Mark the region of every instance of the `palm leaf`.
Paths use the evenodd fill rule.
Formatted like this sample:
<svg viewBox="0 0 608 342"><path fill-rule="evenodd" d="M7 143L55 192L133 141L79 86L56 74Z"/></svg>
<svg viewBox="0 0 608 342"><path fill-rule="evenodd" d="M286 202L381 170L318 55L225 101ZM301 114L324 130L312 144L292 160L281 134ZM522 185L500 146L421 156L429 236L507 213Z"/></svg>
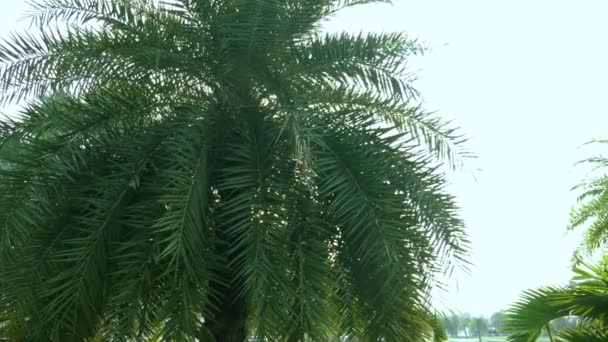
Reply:
<svg viewBox="0 0 608 342"><path fill-rule="evenodd" d="M553 319L560 317L569 315L569 306L560 300L569 295L568 289L563 288L549 287L533 290L527 290L521 297L520 301L514 304L510 310L505 314L505 331L511 333L508 339L513 342L534 342Z"/></svg>

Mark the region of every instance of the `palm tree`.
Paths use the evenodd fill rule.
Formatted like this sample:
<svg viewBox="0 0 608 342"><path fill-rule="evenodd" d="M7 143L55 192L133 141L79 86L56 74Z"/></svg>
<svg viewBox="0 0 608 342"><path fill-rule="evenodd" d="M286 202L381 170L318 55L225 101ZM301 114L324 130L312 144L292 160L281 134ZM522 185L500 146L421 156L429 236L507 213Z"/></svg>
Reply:
<svg viewBox="0 0 608 342"><path fill-rule="evenodd" d="M512 342L534 342L545 331L552 341L579 342L608 341L608 267L608 257L604 257L603 262L596 265L592 265L579 261L574 270L576 275L569 286L563 287L546 287L535 290L526 291L519 302L515 304L505 315L505 330L513 334L507 339ZM551 322L558 319L572 316L576 316L579 322L577 327L554 331Z"/></svg>
<svg viewBox="0 0 608 342"><path fill-rule="evenodd" d="M459 315L458 315L453 312L450 314L444 314L443 316L442 325L444 326L447 333L450 337L458 337L461 328L460 319Z"/></svg>
<svg viewBox="0 0 608 342"><path fill-rule="evenodd" d="M492 314L490 318L490 322L491 327L495 329L495 333L498 334L502 334L503 330L504 322L504 318L505 312L506 311L502 310Z"/></svg>
<svg viewBox="0 0 608 342"><path fill-rule="evenodd" d="M465 155L458 132L422 109L406 68L407 57L423 51L416 42L399 33L358 34L322 34L322 23L344 8L378 0L176 0L159 5L153 0L40 0L28 16L40 32L16 34L0 45L0 88L4 102L27 101L18 118L4 120L0 129L0 158L8 163L0 175L0 318L6 338L18 341L130 341L243 341L252 336L260 340L321 341L332 335L348 335L368 341L422 341L437 325L427 300L437 272L466 262L467 242L454 200L444 189L445 181L435 166L440 159L455 167Z"/></svg>
<svg viewBox="0 0 608 342"><path fill-rule="evenodd" d="M486 318L481 316L479 317L475 317L470 320L468 328L471 332L476 334L478 338L479 342L482 342L482 335L486 335L488 330L488 322Z"/></svg>

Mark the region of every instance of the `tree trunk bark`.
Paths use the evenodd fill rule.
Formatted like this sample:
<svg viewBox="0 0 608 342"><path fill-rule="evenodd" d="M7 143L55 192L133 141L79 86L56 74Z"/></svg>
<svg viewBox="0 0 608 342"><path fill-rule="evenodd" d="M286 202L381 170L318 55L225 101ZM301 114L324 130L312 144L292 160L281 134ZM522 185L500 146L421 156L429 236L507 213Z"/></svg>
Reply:
<svg viewBox="0 0 608 342"><path fill-rule="evenodd" d="M554 342L552 334L549 323L547 323L545 327L549 338L550 342Z"/></svg>
<svg viewBox="0 0 608 342"><path fill-rule="evenodd" d="M238 251L230 251L239 242L228 233L230 227L220 224L216 228L215 252L224 258L226 264L223 269L219 270L216 276L217 282L211 283L211 290L219 296L213 303L217 310L216 314L203 324L211 334L214 342L244 342L248 340L247 322L249 315L246 301L240 293L241 288L235 281L235 271L228 266L234 255L238 255ZM241 97L236 101L241 107L243 118L250 117L252 112L261 115L257 110L257 103L250 99L249 92L252 88L247 85L241 85L241 89L235 90ZM217 136L222 140L224 145L232 139L241 139L232 132L230 136ZM229 191L221 193L222 200L227 202L236 195ZM234 103L220 105L219 109L229 113ZM227 124L232 119L226 119L230 116L225 115L222 125ZM212 159L216 160L222 152L217 150Z"/></svg>
<svg viewBox="0 0 608 342"><path fill-rule="evenodd" d="M234 270L228 266L232 256L229 250L235 243L225 232L224 227L218 227L217 236L218 240L215 247L217 254L222 256L226 263L222 269L218 270L214 278L218 280L210 284L212 292L218 296L218 297L212 301L217 311L214 317L210 317L204 324L211 334L213 339L212 342L242 342L247 341L247 323L248 315L247 304L245 300L240 294L240 289L235 280ZM204 340L200 342L208 342Z"/></svg>
<svg viewBox="0 0 608 342"><path fill-rule="evenodd" d="M247 341L247 331L246 327L247 319L247 309L245 301L239 295L239 290L232 281L232 277L227 277L225 272L222 277L224 284L218 283L211 284L212 290L220 296L213 302L218 311L214 317L209 317L204 324L212 336L215 342L242 342ZM200 342L208 342L203 340Z"/></svg>

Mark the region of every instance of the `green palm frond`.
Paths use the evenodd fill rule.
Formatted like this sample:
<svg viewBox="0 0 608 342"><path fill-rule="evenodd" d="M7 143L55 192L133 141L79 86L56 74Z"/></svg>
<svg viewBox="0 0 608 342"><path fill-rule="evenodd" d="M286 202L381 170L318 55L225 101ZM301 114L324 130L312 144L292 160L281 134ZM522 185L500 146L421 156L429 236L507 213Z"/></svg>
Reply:
<svg viewBox="0 0 608 342"><path fill-rule="evenodd" d="M604 342L608 341L608 333L599 331L594 331L578 329L574 329L570 330L566 330L561 332L557 335L558 341L575 342Z"/></svg>
<svg viewBox="0 0 608 342"><path fill-rule="evenodd" d="M143 23L146 14L153 12L153 2L146 0L141 0L136 3L128 0L111 1L105 0L50 0L42 1L38 0L36 1L30 1L30 10L25 19L29 19L32 25L39 26L47 26L52 23L73 24L84 24L93 21L100 21L104 24L126 26Z"/></svg>
<svg viewBox="0 0 608 342"><path fill-rule="evenodd" d="M560 317L569 315L569 305L559 300L570 293L565 288L549 287L534 290L527 290L521 297L520 301L512 305L512 308L505 314L505 331L511 333L508 339L512 342L534 342L553 319Z"/></svg>
<svg viewBox="0 0 608 342"><path fill-rule="evenodd" d="M128 149L121 151L122 157L128 157L131 161L116 169L110 164L102 168L100 163L103 159L103 151L88 151L81 154L82 164L79 171L67 176L72 184L56 194L46 206L50 208L38 215L45 215L43 224L30 227L32 236L27 247L21 247L21 268L26 267L31 273L24 279L23 274L11 272L4 274L13 286L26 286L34 292L32 297L26 297L36 308L36 314L41 317L40 326L33 325L28 333L35 339L41 336L51 335L61 339L71 340L77 336L91 336L97 328L104 301L103 289L109 276L107 249L122 227L120 217L134 189L134 182L146 166L149 155L147 149L154 145L145 145L146 149L136 150ZM120 138L113 135L116 142Z"/></svg>
<svg viewBox="0 0 608 342"><path fill-rule="evenodd" d="M287 67L287 75L292 75L305 80L310 77L311 82L334 86L338 84L351 84L366 89L372 89L380 95L405 99L414 97L418 94L411 85L412 77L406 71L406 60L409 55L422 53L424 49L414 40L410 40L406 35L396 33L390 34L386 33L355 36L349 33L341 33L315 37L298 45L293 51L290 61L297 61L295 65ZM313 83L304 84L308 86L317 85Z"/></svg>
<svg viewBox="0 0 608 342"><path fill-rule="evenodd" d="M287 193L291 169L284 164L290 160L278 159L273 148L269 127L255 125L242 128L237 135L239 140L229 144L225 156L222 160L221 178L218 184L218 191L225 200L217 215L225 229L224 240L230 241L231 248L226 252L239 284L239 295L250 294L246 296L251 308L251 314L256 316L254 330L257 336L264 338L278 333L274 330L269 318L275 316L282 317L285 313L280 300L272 300L266 293L276 293L276 299L281 298L281 294L291 290L291 284L284 271L291 268L284 264L286 260L280 256L281 251L286 251L282 232L285 228L286 215L280 204L282 199Z"/></svg>
<svg viewBox="0 0 608 342"><path fill-rule="evenodd" d="M329 276L331 267L327 244L330 240L330 228L319 213L323 210L319 202L314 200L315 196L300 183L298 197L293 200L292 218L288 228L291 236L290 245L292 249L291 258L295 272L292 276L293 287L296 295L291 301L289 308L289 316L288 325L279 329L288 333L290 341L303 341L307 336L313 340L326 340L332 330L329 307L322 305L330 300L329 292L331 281Z"/></svg>
<svg viewBox="0 0 608 342"><path fill-rule="evenodd" d="M604 340L608 319L606 315L608 311L608 278L605 261L598 264L590 264L579 259L574 269L575 275L570 286L558 288L544 288L525 292L521 300L517 303L507 312L505 330L513 334L509 337L509 341L535 341L544 329L551 329L551 321L560 317L576 316L578 321L577 328L573 329L560 330L552 332L557 341L581 341L588 337L589 341Z"/></svg>
<svg viewBox="0 0 608 342"><path fill-rule="evenodd" d="M330 0L325 12L325 16L330 16L350 7L368 4L377 3L382 3L391 4L394 2L390 0Z"/></svg>
<svg viewBox="0 0 608 342"><path fill-rule="evenodd" d="M190 69L191 73L206 72L196 60L196 56L180 51L180 37L184 35L184 31L191 31L179 18L159 12L160 18L150 18L139 25L118 29L76 28L64 33L62 29L52 28L42 31L36 35L32 34L14 35L0 44L0 69L2 100L10 102L17 101L34 96L40 96L57 90L86 92L89 88L118 80L130 79L141 83L148 82L150 86L167 86L176 81L188 83L188 78L183 71ZM201 83L191 86L196 89L200 89Z"/></svg>
<svg viewBox="0 0 608 342"><path fill-rule="evenodd" d="M425 319L428 323L430 327L430 330L432 334L432 342L448 342L448 337L446 328L443 323L442 318L439 313L428 313L425 315Z"/></svg>
<svg viewBox="0 0 608 342"><path fill-rule="evenodd" d="M345 117L350 119L343 123L352 125L363 120L368 120L371 115L388 127L394 127L397 131L407 134L408 138L415 139L417 145L429 151L430 155L446 161L453 167L461 167L466 159L474 157L465 147L466 138L448 123L444 122L434 115L423 109L421 105L401 100L395 97L385 97L370 91L363 91L357 87L350 86L330 87L315 86L303 89L298 93L308 95L312 101L308 105L313 106L314 110L323 112L326 116L341 120ZM302 111L311 109L299 109Z"/></svg>
<svg viewBox="0 0 608 342"><path fill-rule="evenodd" d="M608 233L608 218L606 209L608 204L608 177L601 175L587 179L582 183L572 189L582 191L577 200L579 204L571 213L569 229L575 229L582 226L586 227L583 241L579 250L588 254L597 249L606 245ZM593 171L597 171L605 169L608 164L608 160L602 156L597 156L582 160L577 164L588 164L593 166ZM607 141L595 140L590 143L601 144L605 144Z"/></svg>
<svg viewBox="0 0 608 342"><path fill-rule="evenodd" d="M428 184L411 174L405 179L397 172L384 174L383 170L390 170L398 155L391 155L393 137L382 138L382 129L374 134L361 134L356 131L346 132L333 138L327 137L320 142L317 173L323 181L319 189L322 196L326 196L333 204L327 209L335 218L340 234L344 236L344 249L338 253L348 260L368 260L369 264L356 262L350 276L363 283L361 288L356 289L359 298L366 298L371 302L362 305L380 308L376 317L367 317L369 334L373 336L375 329L394 331L395 336L401 336L407 326L402 320L402 313L393 310L393 305L400 305L399 298L420 303L424 301L422 292L406 293L402 292L406 286L403 282L417 284L415 288L425 288L427 279L406 276L413 273L426 274L425 265L433 267L434 259L429 249L433 249L432 230L442 228L430 220L427 225L418 226L423 220L415 215L416 205L422 206L431 213L432 198L412 197L403 196L412 194L412 186L421 186L417 190L422 192ZM408 171L408 165L396 164L398 170ZM347 141L359 141L358 147L347 145ZM375 302L384 298L393 298L390 303ZM454 217L454 229L458 230L458 220ZM374 182L378 179L383 180L383 187ZM440 214L451 216L449 211ZM418 234L424 229L428 234ZM354 140L346 137L359 136ZM417 165L422 171L425 166Z"/></svg>
<svg viewBox="0 0 608 342"><path fill-rule="evenodd" d="M211 299L218 294L211 293L209 281L203 281L211 278L211 273L219 266L220 260L212 253L213 237L208 210L211 200L209 188L211 170L208 156L207 131L202 125L193 125L184 129L182 133L176 135L164 145L163 157L158 163L160 182L156 185L162 193L158 199L165 207L165 211L151 227L153 239L158 241L158 251L157 260L165 270L163 275L168 298L161 310L164 325L162 331L163 335L174 340L182 340L190 336L195 336L201 331L202 317L208 317L212 311Z"/></svg>

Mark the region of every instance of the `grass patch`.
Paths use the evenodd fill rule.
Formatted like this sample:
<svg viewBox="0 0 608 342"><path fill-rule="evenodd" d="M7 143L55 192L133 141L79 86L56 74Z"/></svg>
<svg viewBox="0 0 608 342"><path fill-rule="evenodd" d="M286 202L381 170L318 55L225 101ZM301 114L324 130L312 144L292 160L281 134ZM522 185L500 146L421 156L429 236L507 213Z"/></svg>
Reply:
<svg viewBox="0 0 608 342"><path fill-rule="evenodd" d="M482 341L485 342L507 342L507 337L482 337ZM470 338L451 338L450 337L449 342L478 342L478 338L476 337L472 337ZM537 341L538 342L549 342L549 339L546 337L539 337Z"/></svg>

